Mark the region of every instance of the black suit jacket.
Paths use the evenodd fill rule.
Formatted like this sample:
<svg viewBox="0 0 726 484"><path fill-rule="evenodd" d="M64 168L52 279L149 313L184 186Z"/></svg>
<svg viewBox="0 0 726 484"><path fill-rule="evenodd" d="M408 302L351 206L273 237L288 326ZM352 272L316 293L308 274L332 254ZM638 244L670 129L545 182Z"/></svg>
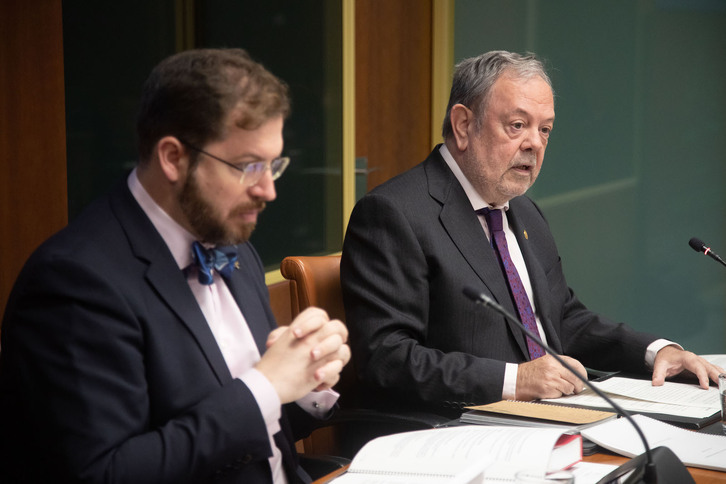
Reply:
<svg viewBox="0 0 726 484"><path fill-rule="evenodd" d="M242 483L270 482L268 460L271 450L265 424L251 392L241 381L232 378L211 331L184 277L164 242L123 182L110 196L95 203L67 227L50 239L31 256L17 281L7 305L2 328L2 352L0 359L0 481L4 482L37 482L198 483L212 481ZM239 245L240 268L226 281L250 327L262 354L267 335L276 325L270 307L261 261L250 243ZM310 430L306 414L294 404L283 409L282 432L276 436L291 483L310 479L297 468L293 432L288 421L289 412L295 412L295 420L304 424L296 429L301 435Z"/></svg>
<svg viewBox="0 0 726 484"><path fill-rule="evenodd" d="M360 379L368 386L371 403L391 408L415 408L453 415L465 404L481 404L501 399L505 362L519 363L528 360L525 340L520 330L492 309L476 305L461 293L465 285L487 294L512 313L517 313L497 258L460 183L443 160L437 147L424 162L373 190L356 204L346 233L341 264L341 281L353 355ZM554 239L543 215L533 201L523 196L512 199L507 215L522 251L532 284L536 308L552 348L577 359L588 367L645 372L645 347L656 339L605 319L587 310L567 285Z"/></svg>

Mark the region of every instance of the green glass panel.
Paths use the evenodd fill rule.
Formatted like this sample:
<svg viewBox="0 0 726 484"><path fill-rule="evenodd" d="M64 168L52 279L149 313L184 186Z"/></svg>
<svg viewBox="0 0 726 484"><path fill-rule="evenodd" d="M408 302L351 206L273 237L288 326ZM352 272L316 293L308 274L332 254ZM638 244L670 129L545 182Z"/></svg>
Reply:
<svg viewBox="0 0 726 484"><path fill-rule="evenodd" d="M193 32L193 43L199 47L242 47L290 86L293 111L285 127L285 154L292 158L291 166L276 183L279 198L268 205L252 238L268 269L277 269L282 258L288 255L307 255L339 251L342 244L342 3L338 0L314 1L268 1L211 0L194 3ZM163 58L175 52L177 2L172 0L151 2L138 0L113 3L63 2L68 160L69 215L72 219L86 204L106 191L136 164L135 120L141 86L151 69Z"/></svg>
<svg viewBox="0 0 726 484"><path fill-rule="evenodd" d="M557 117L540 178L529 193L542 207L556 237L570 286L590 308L636 328L668 337L699 353L726 353L726 268L694 252L687 244L694 235L706 241L717 252L726 253L726 108L726 2L706 0L620 0L600 1L563 0L553 1L521 0L491 1L457 0L455 7L455 55L456 61L491 50L533 51L546 61L554 84Z"/></svg>

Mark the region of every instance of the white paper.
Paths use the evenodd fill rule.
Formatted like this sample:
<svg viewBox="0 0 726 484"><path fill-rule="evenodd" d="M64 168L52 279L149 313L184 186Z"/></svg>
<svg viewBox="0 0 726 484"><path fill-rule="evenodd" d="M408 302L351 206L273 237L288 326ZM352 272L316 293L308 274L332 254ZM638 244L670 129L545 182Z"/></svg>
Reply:
<svg viewBox="0 0 726 484"><path fill-rule="evenodd" d="M596 484L605 476L617 468L619 466L610 464L587 462L584 461L577 464L570 469L574 476L576 484Z"/></svg>
<svg viewBox="0 0 726 484"><path fill-rule="evenodd" d="M726 354L713 354L709 355L699 355L711 363L720 367L726 371Z"/></svg>
<svg viewBox="0 0 726 484"><path fill-rule="evenodd" d="M455 484L461 482L481 482L480 480L466 481L462 478L454 480L447 478L429 478L402 476L380 476L364 474L352 474L348 473L334 480L334 484ZM575 478L575 484L596 484L605 476L617 468L618 466L609 464L586 462L581 462L569 469ZM514 476L504 477L484 476L483 484L512 484L516 482Z"/></svg>
<svg viewBox="0 0 726 484"><path fill-rule="evenodd" d="M630 413L653 413L699 419L705 418L721 411L719 397L717 388L711 386L707 391L701 388L696 384L665 382L663 386L654 387L650 380L643 380L619 377L612 377L600 382L592 382L597 388L606 393L618 405ZM542 400L549 402L588 407L609 408L609 404L591 390L587 389L579 394L557 398ZM726 365L726 355L701 355L707 360L720 366Z"/></svg>
<svg viewBox="0 0 726 484"><path fill-rule="evenodd" d="M513 476L516 471L526 469L545 471L553 454L553 450L562 433L560 429L487 426L462 426L400 433L377 438L366 444L356 455L345 477L336 479L335 484L375 484L393 476L400 476L388 482L407 483L410 478L416 482L429 483L445 482L481 483L483 474L489 477L502 477ZM557 449L561 452L571 452L571 445ZM366 474L368 477L353 477L354 474Z"/></svg>
<svg viewBox="0 0 726 484"><path fill-rule="evenodd" d="M706 390L701 388L696 384L678 383L666 381L662 386L653 386L651 380L642 380L618 377L612 377L600 382L592 382L592 384L605 393L618 395L653 402L713 409L712 413L720 409L718 388L712 387Z"/></svg>
<svg viewBox="0 0 726 484"><path fill-rule="evenodd" d="M646 401L611 394L607 396L612 399L615 403L630 413L654 413L701 419L713 415L716 411L720 411L720 407L714 408L693 407L682 405L677 405ZM552 399L546 399L542 401L595 408L610 408L610 404L592 391L588 389L580 393L580 394Z"/></svg>
<svg viewBox="0 0 726 484"><path fill-rule="evenodd" d="M364 446L356 455L349 469L349 473L364 472L416 473L422 476L451 478L464 469L471 467L472 463L481 463L480 471L493 459L485 450L488 444L481 442L485 434L473 432L476 427L452 427L439 429L399 433L375 439Z"/></svg>
<svg viewBox="0 0 726 484"><path fill-rule="evenodd" d="M411 476L385 475L380 475L356 473L346 473L332 481L335 484L483 484L483 476L481 472L477 472L476 476L468 476L464 474L453 478L449 477L433 477Z"/></svg>
<svg viewBox="0 0 726 484"><path fill-rule="evenodd" d="M619 466L608 464L585 462L579 462L568 470L574 476L576 484L596 484L605 476L617 468ZM494 477L487 474L484 479L484 484L514 484L516 480L515 476L501 477Z"/></svg>
<svg viewBox="0 0 726 484"><path fill-rule="evenodd" d="M642 430L651 449L661 446L669 447L685 465L715 470L726 471L726 436L700 433L687 430L641 415L634 415L633 418ZM581 431L583 436L601 446L619 454L631 457L642 454L645 450L637 432L627 419L622 418L603 423Z"/></svg>

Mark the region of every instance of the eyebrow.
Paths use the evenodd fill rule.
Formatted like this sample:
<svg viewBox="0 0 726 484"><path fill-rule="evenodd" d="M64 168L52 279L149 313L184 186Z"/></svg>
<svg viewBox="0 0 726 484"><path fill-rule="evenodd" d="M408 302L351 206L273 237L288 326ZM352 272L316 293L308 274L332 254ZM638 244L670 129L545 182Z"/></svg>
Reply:
<svg viewBox="0 0 726 484"><path fill-rule="evenodd" d="M269 161L264 157L259 155L252 152L246 152L240 154L236 156L230 157L230 161L237 164L246 164L260 162L264 162ZM272 158L274 159L282 156L281 154Z"/></svg>
<svg viewBox="0 0 726 484"><path fill-rule="evenodd" d="M236 157L233 157L233 159L238 160L239 163L253 163L259 161L266 161L264 158L257 155L249 154L243 154Z"/></svg>
<svg viewBox="0 0 726 484"><path fill-rule="evenodd" d="M527 117L531 117L532 115L530 112L522 108L516 108L514 109L507 114L512 115L522 115ZM555 118L555 116L553 116L542 121L546 122L554 122Z"/></svg>

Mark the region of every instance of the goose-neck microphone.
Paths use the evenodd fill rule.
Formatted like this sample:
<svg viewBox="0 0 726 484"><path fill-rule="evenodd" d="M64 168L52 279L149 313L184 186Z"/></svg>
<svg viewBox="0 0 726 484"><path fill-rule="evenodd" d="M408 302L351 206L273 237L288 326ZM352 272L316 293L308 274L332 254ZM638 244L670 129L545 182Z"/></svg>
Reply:
<svg viewBox="0 0 726 484"><path fill-rule="evenodd" d="M719 262L726 267L726 262L720 257L711 250L709 246L708 248L703 241L695 237L694 237L689 240L689 245L696 251L704 254Z"/></svg>
<svg viewBox="0 0 726 484"><path fill-rule="evenodd" d="M547 345L536 335L525 327L523 323L490 297L469 287L464 287L463 291L464 295L485 307L489 307L513 323L526 335L540 345L564 367L582 381L584 385L606 401L616 412L624 416L635 429L643 444L646 452L626 462L601 479L598 483L608 483L617 481L620 477L630 473L626 478L625 483L670 484L680 484L695 483L692 477L680 460L671 449L662 446L651 449L642 430L630 415L603 392L574 370L560 355Z"/></svg>

